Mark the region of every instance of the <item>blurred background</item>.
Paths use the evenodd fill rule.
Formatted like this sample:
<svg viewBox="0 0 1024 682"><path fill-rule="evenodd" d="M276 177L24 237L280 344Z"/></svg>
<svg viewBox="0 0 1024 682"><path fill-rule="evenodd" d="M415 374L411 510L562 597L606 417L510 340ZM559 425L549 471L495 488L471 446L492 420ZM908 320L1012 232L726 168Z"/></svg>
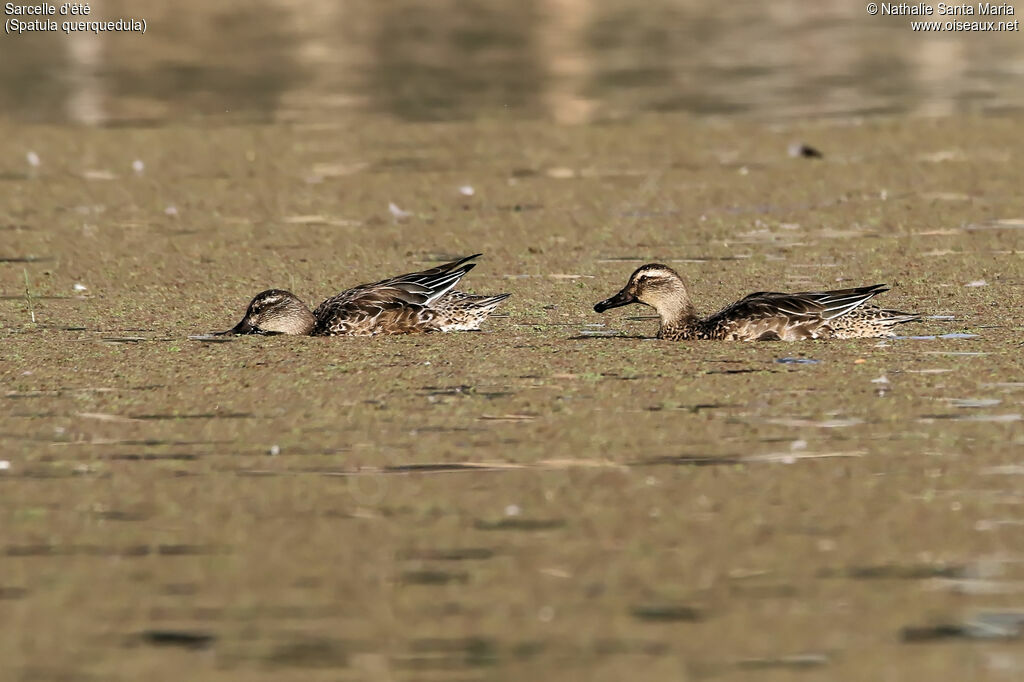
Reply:
<svg viewBox="0 0 1024 682"><path fill-rule="evenodd" d="M287 2L280 0L158 3L96 0L89 19L146 19L147 33L39 33L5 37L0 48L0 115L23 121L134 125L213 118L236 122L273 122L341 117L356 111L420 121L506 116L580 123L654 111L768 118L1018 111L1024 103L1024 46L1019 32L914 34L908 25L916 17L868 16L864 3L840 0L818 2L737 0L725 6L693 0L430 0Z"/></svg>

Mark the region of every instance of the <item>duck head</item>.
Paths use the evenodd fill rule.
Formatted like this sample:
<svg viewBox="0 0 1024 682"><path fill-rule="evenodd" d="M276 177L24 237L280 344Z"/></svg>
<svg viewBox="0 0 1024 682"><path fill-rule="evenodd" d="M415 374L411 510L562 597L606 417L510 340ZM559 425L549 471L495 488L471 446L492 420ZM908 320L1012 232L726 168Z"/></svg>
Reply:
<svg viewBox="0 0 1024 682"><path fill-rule="evenodd" d="M225 334L268 334L309 335L315 324L315 318L306 305L292 293L284 290L272 289L257 294L250 303L243 318L234 328L220 333Z"/></svg>
<svg viewBox="0 0 1024 682"><path fill-rule="evenodd" d="M664 323L675 322L695 314L693 306L681 277L674 270L663 264L651 263L642 266L633 272L624 288L615 295L594 305L595 312L601 313L609 309L635 303L641 303L655 308Z"/></svg>

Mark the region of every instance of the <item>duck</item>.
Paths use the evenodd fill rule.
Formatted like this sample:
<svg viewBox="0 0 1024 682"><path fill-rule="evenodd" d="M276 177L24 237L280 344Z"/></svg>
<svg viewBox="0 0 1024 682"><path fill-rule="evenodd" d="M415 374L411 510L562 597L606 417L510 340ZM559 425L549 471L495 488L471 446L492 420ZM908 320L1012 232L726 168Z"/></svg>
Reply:
<svg viewBox="0 0 1024 682"><path fill-rule="evenodd" d="M653 307L661 318L657 338L674 341L691 340L785 341L811 339L847 339L891 336L896 325L921 320L920 315L865 305L873 297L890 289L884 284L835 290L790 293L764 292L752 293L705 319L699 316L680 275L670 267L659 263L648 263L634 271L627 283L617 294L594 305L597 313L629 304L640 303Z"/></svg>
<svg viewBox="0 0 1024 682"><path fill-rule="evenodd" d="M476 264L469 262L483 254L476 254L432 268L353 287L325 300L313 311L294 294L284 289L271 289L258 293L249 304L241 321L232 328L217 334L275 334L321 336L372 336L376 335L480 330L481 323L511 294L485 295L471 295L453 289Z"/></svg>

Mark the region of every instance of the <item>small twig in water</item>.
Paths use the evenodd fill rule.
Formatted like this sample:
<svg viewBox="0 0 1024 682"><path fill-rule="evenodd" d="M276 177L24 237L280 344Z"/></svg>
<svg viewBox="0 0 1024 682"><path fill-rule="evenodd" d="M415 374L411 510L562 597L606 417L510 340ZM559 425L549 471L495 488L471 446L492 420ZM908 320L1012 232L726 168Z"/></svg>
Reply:
<svg viewBox="0 0 1024 682"><path fill-rule="evenodd" d="M27 271L27 269L23 268L23 272L25 283L25 296L30 313L32 324L36 323L33 298L30 290L29 277Z"/></svg>

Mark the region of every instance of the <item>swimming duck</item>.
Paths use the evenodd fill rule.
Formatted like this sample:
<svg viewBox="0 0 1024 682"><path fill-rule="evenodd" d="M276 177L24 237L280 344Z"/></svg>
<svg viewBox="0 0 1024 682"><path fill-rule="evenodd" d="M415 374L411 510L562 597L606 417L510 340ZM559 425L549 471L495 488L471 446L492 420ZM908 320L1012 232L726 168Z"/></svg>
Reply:
<svg viewBox="0 0 1024 682"><path fill-rule="evenodd" d="M325 300L312 312L300 299L289 291L273 289L259 293L251 301L242 320L233 328L220 334L277 334L327 336L366 336L389 334L478 330L480 325L509 294L489 296L471 295L453 289L462 277L476 265L469 262L482 254L476 254L437 267L351 288Z"/></svg>
<svg viewBox="0 0 1024 682"><path fill-rule="evenodd" d="M789 293L759 292L749 295L707 318L699 317L680 276L672 269L662 264L653 263L637 268L621 292L593 306L596 312L633 303L642 303L653 307L661 317L658 338L670 340L702 339L752 341L757 340L791 340L837 338L863 338L889 336L896 324L917 321L921 318L916 314L863 305L873 297L889 289L884 284L830 291Z"/></svg>

